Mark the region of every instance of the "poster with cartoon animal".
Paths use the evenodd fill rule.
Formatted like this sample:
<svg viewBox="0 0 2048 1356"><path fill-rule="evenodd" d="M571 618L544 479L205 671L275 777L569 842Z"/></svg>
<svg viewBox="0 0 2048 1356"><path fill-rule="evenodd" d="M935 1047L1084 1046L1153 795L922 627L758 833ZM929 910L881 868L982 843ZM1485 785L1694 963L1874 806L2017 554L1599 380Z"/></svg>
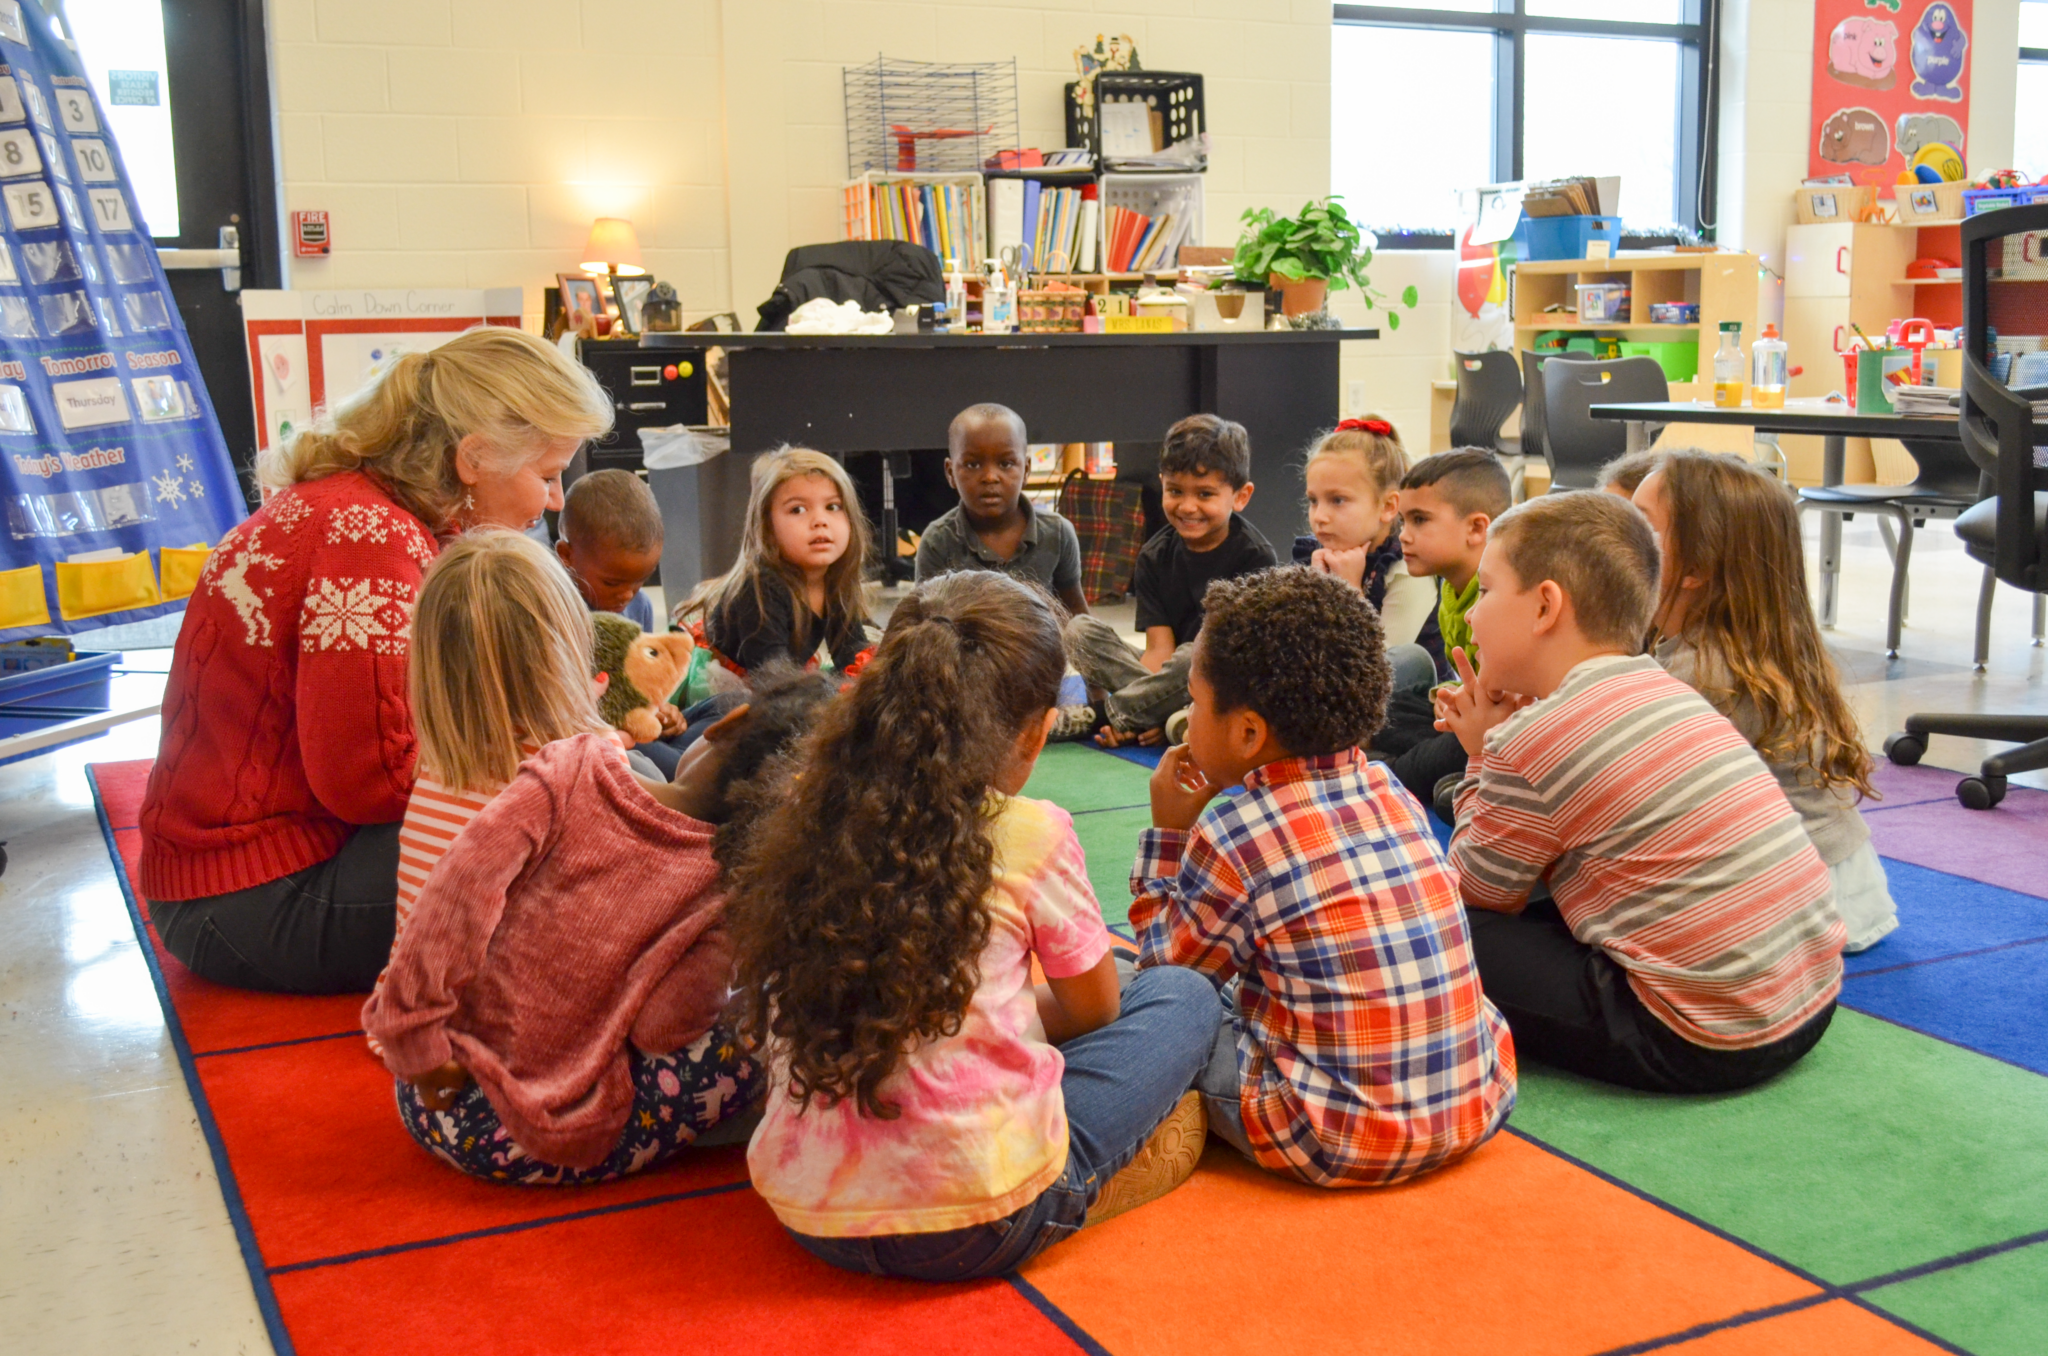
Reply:
<svg viewBox="0 0 2048 1356"><path fill-rule="evenodd" d="M1857 184L1874 185L1888 198L1902 173L1929 147L1946 147L1966 163L1969 92L1966 58L1975 0L1816 0L1809 177L1820 178L1846 174Z"/></svg>

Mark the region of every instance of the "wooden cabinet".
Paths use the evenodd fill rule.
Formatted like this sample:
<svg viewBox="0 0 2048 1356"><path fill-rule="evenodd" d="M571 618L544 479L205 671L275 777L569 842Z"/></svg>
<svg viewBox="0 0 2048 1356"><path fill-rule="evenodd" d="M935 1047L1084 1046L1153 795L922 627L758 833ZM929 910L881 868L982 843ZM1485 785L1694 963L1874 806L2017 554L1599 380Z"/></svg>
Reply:
<svg viewBox="0 0 2048 1356"><path fill-rule="evenodd" d="M1625 343L1697 345L1700 380L1671 382L1670 399L1690 400L1710 391L1712 359L1720 322L1739 321L1746 341L1755 335L1757 307L1757 259L1750 254L1625 252L1605 260L1522 261L1515 266L1514 331L1517 354L1531 349L1537 336L1555 330L1610 336ZM1580 323L1577 313L1578 285L1603 282L1627 283L1631 292L1626 320ZM1699 322L1692 324L1653 323L1649 319L1653 303L1688 302L1699 305Z"/></svg>

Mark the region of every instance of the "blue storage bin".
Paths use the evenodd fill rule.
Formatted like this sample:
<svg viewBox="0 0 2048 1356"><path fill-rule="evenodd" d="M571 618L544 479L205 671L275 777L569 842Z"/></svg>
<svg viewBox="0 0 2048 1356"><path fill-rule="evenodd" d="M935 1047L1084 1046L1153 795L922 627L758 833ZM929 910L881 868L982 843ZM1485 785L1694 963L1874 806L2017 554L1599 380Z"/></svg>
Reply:
<svg viewBox="0 0 2048 1356"><path fill-rule="evenodd" d="M16 707L51 708L83 708L103 712L109 708L112 670L120 656L117 652L80 651L73 661L0 677L0 714Z"/></svg>
<svg viewBox="0 0 2048 1356"><path fill-rule="evenodd" d="M1520 248L1520 257L1531 261L1584 259L1588 242L1603 241L1609 242L1610 254L1620 251L1621 218L1612 216L1525 217L1516 225L1515 238Z"/></svg>

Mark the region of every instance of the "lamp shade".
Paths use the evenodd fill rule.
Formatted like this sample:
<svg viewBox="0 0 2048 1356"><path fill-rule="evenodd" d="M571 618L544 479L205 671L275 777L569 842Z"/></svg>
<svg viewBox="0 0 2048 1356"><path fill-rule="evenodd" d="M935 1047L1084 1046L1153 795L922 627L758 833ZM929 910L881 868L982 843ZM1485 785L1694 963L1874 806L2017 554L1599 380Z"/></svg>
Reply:
<svg viewBox="0 0 2048 1356"><path fill-rule="evenodd" d="M595 219L583 250L580 267L586 271L596 273L612 272L628 276L645 274L637 235L631 221L619 218L605 217Z"/></svg>

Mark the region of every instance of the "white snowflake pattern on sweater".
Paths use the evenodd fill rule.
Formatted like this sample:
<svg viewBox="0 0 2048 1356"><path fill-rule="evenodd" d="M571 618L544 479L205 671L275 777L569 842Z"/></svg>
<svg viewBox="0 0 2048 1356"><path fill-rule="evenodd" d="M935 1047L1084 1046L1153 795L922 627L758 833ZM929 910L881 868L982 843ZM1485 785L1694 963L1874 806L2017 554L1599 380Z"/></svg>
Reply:
<svg viewBox="0 0 2048 1356"><path fill-rule="evenodd" d="M353 647L388 655L404 655L413 602L413 589L403 582L388 580L325 578L313 580L305 598L301 626L301 649L307 652Z"/></svg>

